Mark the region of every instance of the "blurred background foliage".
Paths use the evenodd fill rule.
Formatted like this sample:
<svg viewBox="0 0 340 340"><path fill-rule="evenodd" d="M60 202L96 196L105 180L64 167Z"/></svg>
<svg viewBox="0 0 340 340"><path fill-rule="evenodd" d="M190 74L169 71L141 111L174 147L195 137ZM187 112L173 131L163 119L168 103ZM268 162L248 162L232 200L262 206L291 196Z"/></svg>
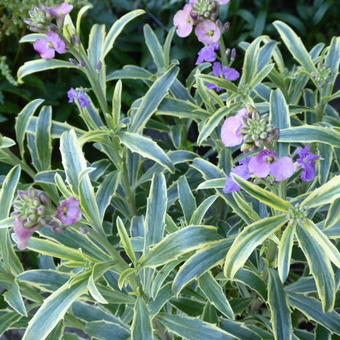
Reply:
<svg viewBox="0 0 340 340"><path fill-rule="evenodd" d="M15 79L16 70L26 61L38 58L31 45L18 43L19 39L27 32L23 20L27 15L29 9L42 4L50 7L60 3L60 0L0 0L0 133L13 137L13 125L16 115L27 102L36 98L44 98L47 104L54 106L54 120L68 121L74 125L81 124L75 112L75 107L67 102L66 92L71 87L88 86L80 74L73 73L71 78L68 71L47 72L27 77L24 84L18 85ZM231 0L228 6L222 6L220 18L224 22L230 21L230 30L225 36L226 45L230 48L237 47L241 41L250 41L262 34L267 34L274 39L278 37L271 23L278 19L288 23L300 36L309 50L317 43L330 41L331 37L338 33L338 22L340 7L336 5L336 0L301 0L295 1L275 0ZM142 30L143 24L149 23L162 41L172 24L172 20L176 11L183 7L185 0L69 0L75 7L75 13L83 5L91 3L94 7L88 13L83 25L83 40L87 37L91 26L95 23L105 24L109 27L118 17L131 10L142 7L147 13L129 25L116 44L115 50L108 59L108 71L118 69L127 64L137 64L152 70L154 66L144 44ZM201 46L193 35L185 39L175 38L171 56L181 61L182 76L186 77L194 65L197 52ZM142 96L146 89L144 83L124 81L123 105L130 105L135 98ZM7 168L0 166L0 174L7 173ZM236 60L236 69L241 64L241 60ZM67 58L67 55L58 57Z"/></svg>

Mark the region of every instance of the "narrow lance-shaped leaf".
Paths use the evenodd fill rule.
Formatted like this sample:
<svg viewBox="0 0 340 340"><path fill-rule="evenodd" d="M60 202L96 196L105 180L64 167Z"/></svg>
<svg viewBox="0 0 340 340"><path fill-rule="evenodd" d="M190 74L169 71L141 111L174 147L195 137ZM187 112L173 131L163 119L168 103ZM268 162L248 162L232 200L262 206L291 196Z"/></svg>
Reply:
<svg viewBox="0 0 340 340"><path fill-rule="evenodd" d="M278 31L281 37L288 49L292 55L305 69L308 73L317 72L313 62L311 57L307 51L301 40L291 28L286 24L280 21L275 21L273 24Z"/></svg>
<svg viewBox="0 0 340 340"><path fill-rule="evenodd" d="M287 212L291 206L291 204L274 194L246 180L235 174L231 174L234 181L244 190L249 194L261 202L277 210Z"/></svg>
<svg viewBox="0 0 340 340"><path fill-rule="evenodd" d="M85 278L73 284L67 283L61 287L47 298L39 309L29 323L23 338L23 340L34 340L39 339L44 340L64 316L74 301L79 297L86 292L87 278Z"/></svg>
<svg viewBox="0 0 340 340"><path fill-rule="evenodd" d="M336 246L332 243L322 231L314 224L312 220L306 219L305 221L301 222L301 224L304 228L314 239L319 241L318 242L319 248L321 248L327 255L327 256L330 260L332 262L338 267L336 268L340 268L340 253Z"/></svg>
<svg viewBox="0 0 340 340"><path fill-rule="evenodd" d="M177 76L179 69L176 67L172 67L165 73L161 77L157 79L142 99L140 104L136 111L135 111L131 120L131 124L129 127L129 131L133 132L142 131L154 112L156 111L159 105L164 98L167 94L171 86L175 80Z"/></svg>
<svg viewBox="0 0 340 340"><path fill-rule="evenodd" d="M129 257L132 262L132 263L136 263L136 257L133 248L131 240L123 223L123 222L119 216L117 218L117 223L116 221L117 228L120 238L121 242L126 253Z"/></svg>
<svg viewBox="0 0 340 340"><path fill-rule="evenodd" d="M270 119L273 126L280 129L290 128L290 120L289 109L281 89L271 91L270 99ZM283 144L279 143L278 148L279 156L286 156L288 153L288 144Z"/></svg>
<svg viewBox="0 0 340 340"><path fill-rule="evenodd" d="M175 294L179 294L179 293L183 288L186 285L194 279L198 279L200 276L219 263L223 261L233 241L232 239L223 239L223 240L208 243L206 246L198 251L192 256L182 265L175 278L173 282L173 290Z"/></svg>
<svg viewBox="0 0 340 340"><path fill-rule="evenodd" d="M153 247L147 255L140 260L141 266L148 267L155 267L172 261L176 259L181 255L199 248L212 241L216 241L220 238L216 232L216 228L208 226L189 226L165 237L162 241Z"/></svg>
<svg viewBox="0 0 340 340"><path fill-rule="evenodd" d="M301 225L296 229L297 233L297 237L300 245L307 259L310 270L314 277L317 288L318 294L321 300L323 309L325 312L329 312L333 310L335 301L335 296L336 292L335 285L334 273L328 255L319 245L319 240L312 234L311 234Z"/></svg>
<svg viewBox="0 0 340 340"><path fill-rule="evenodd" d="M159 243L163 239L164 229L165 217L167 209L167 193L166 182L165 177L163 173L156 173L153 177L150 190L149 196L147 202L147 208L145 222L146 233L145 234L145 248L148 248L150 245Z"/></svg>
<svg viewBox="0 0 340 340"><path fill-rule="evenodd" d="M145 13L143 10L138 9L130 12L126 14L114 22L114 23L110 29L105 40L103 49L102 58L104 59L105 57L109 52L112 48L117 38L122 31L129 22L135 18Z"/></svg>
<svg viewBox="0 0 340 340"><path fill-rule="evenodd" d="M287 278L289 273L291 257L294 240L296 224L292 225L289 225L285 230L282 235L279 245L278 260L278 270L281 281L284 282Z"/></svg>
<svg viewBox="0 0 340 340"><path fill-rule="evenodd" d="M26 77L28 75L35 73L53 69L60 68L77 68L79 67L71 63L66 61L54 59L48 60L43 59L39 59L37 60L29 61L25 63L24 64L24 65L20 67L17 73L18 81L19 83L23 83L22 78Z"/></svg>
<svg viewBox="0 0 340 340"><path fill-rule="evenodd" d="M35 140L38 159L40 164L41 170L47 170L50 168L51 160L52 147L51 136L52 114L52 110L51 106L44 106L41 110L37 121L36 130L36 136Z"/></svg>
<svg viewBox="0 0 340 340"><path fill-rule="evenodd" d="M79 195L81 204L84 214L89 220L93 226L100 230L102 229L101 219L93 187L90 181L86 161L79 142L73 129L68 132L66 132L61 136L60 145L60 149L62 156L62 162L64 166L66 177L69 184L75 193Z"/></svg>
<svg viewBox="0 0 340 340"><path fill-rule="evenodd" d="M170 171L173 171L173 165L169 157L165 153L162 148L159 147L156 142L151 139L141 135L134 133L124 132L119 136L121 143L125 145L127 148L133 152L135 152L144 157L152 160L160 164L164 167Z"/></svg>
<svg viewBox="0 0 340 340"><path fill-rule="evenodd" d="M181 176L183 177L180 177L177 183L178 192L179 196L179 201L187 223L189 223L190 220L196 208L196 202L195 198L192 193L189 185L187 180L185 176Z"/></svg>
<svg viewBox="0 0 340 340"><path fill-rule="evenodd" d="M205 340L209 339L220 340L229 340L233 339L228 335L228 333L212 324L194 318L177 315L172 315L161 313L156 317L170 332L175 334L185 339L192 340Z"/></svg>
<svg viewBox="0 0 340 340"><path fill-rule="evenodd" d="M132 333L131 340L154 340L150 314L150 313L146 305L142 296L137 299L134 311L134 316L132 324Z"/></svg>
<svg viewBox="0 0 340 340"><path fill-rule="evenodd" d="M234 319L234 313L230 305L222 288L215 279L210 272L208 272L201 276L198 281L200 288L206 296L210 303L212 304L222 313L228 318Z"/></svg>
<svg viewBox="0 0 340 340"><path fill-rule="evenodd" d="M313 191L312 192L301 204L301 206L305 206L309 208L311 208L328 204L339 198L340 198L340 176L335 176L329 181L317 189Z"/></svg>
<svg viewBox="0 0 340 340"><path fill-rule="evenodd" d="M321 303L317 299L301 294L296 294L289 292L288 295L289 301L291 305L299 310L307 316L308 318L313 320L322 325L329 330L334 333L340 336L340 315L335 311L325 313L322 309Z"/></svg>
<svg viewBox="0 0 340 340"><path fill-rule="evenodd" d="M288 340L292 339L293 332L289 307L285 291L277 273L274 269L270 269L269 272L268 297L268 302L270 307L271 313L271 321L273 328L274 336L276 340Z"/></svg>
<svg viewBox="0 0 340 340"><path fill-rule="evenodd" d="M271 234L278 230L287 222L288 218L285 214L263 219L252 224L247 227L237 236L232 245L226 257L224 270L225 276L229 278L233 278L238 270L244 265L248 258L258 245L262 244Z"/></svg>
<svg viewBox="0 0 340 340"><path fill-rule="evenodd" d="M20 166L14 166L7 175L3 183L0 192L0 220L7 218L10 212L11 207L19 181L21 172ZM9 238L8 229L0 229L0 244L1 254L6 268L9 272L20 273L23 269L22 265L14 251Z"/></svg>
<svg viewBox="0 0 340 340"><path fill-rule="evenodd" d="M27 104L23 109L18 115L16 118L15 128L16 134L16 139L19 147L21 158L25 157L24 156L24 144L25 134L28 126L31 119L38 107L42 104L44 100L42 99L36 99Z"/></svg>
<svg viewBox="0 0 340 340"><path fill-rule="evenodd" d="M325 143L337 148L340 148L340 133L338 130L327 127L311 126L302 126L298 127L293 127L281 130L280 133L279 142L284 143L294 143L298 142L305 143L315 143L313 142Z"/></svg>
<svg viewBox="0 0 340 340"><path fill-rule="evenodd" d="M161 45L156 35L149 25L145 25L144 28L144 34L145 42L153 59L153 60L157 67L157 70L160 71L165 67L165 56Z"/></svg>

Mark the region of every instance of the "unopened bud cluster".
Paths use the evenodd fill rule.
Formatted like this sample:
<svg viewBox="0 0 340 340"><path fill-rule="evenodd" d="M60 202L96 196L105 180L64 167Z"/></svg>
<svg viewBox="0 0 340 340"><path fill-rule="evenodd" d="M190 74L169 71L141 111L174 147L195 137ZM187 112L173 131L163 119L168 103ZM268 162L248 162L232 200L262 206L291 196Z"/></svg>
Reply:
<svg viewBox="0 0 340 340"><path fill-rule="evenodd" d="M209 0L198 0L194 5L193 7L192 14L198 18L199 19L205 19L216 20L218 15L218 3L217 1Z"/></svg>
<svg viewBox="0 0 340 340"><path fill-rule="evenodd" d="M279 129L272 126L269 122L269 118L267 114L261 116L257 111L248 109L249 114L243 117L243 126L241 130L241 136L243 136L244 142L241 149L243 151L254 151L258 148L262 147L266 144L268 144L275 140L278 140L279 136Z"/></svg>
<svg viewBox="0 0 340 340"><path fill-rule="evenodd" d="M51 25L52 17L47 8L43 6L41 7L36 7L28 12L30 17L31 18L25 19L24 18L24 22L28 25L30 30L34 32L44 32L50 30L51 30Z"/></svg>
<svg viewBox="0 0 340 340"><path fill-rule="evenodd" d="M23 227L26 228L41 227L47 225L54 224L55 222L53 218L54 210L51 202L47 195L42 191L31 188L27 192L20 190L18 192L18 196L13 205L14 211L12 215L19 219L23 222Z"/></svg>
<svg viewBox="0 0 340 340"><path fill-rule="evenodd" d="M324 64L320 62L317 66L317 72L312 72L311 75L313 79L314 79L318 86L318 87L322 87L332 82L332 70L328 67L324 65Z"/></svg>
<svg viewBox="0 0 340 340"><path fill-rule="evenodd" d="M297 205L289 209L288 215L289 215L290 224L296 223L300 223L304 221L307 217L307 207Z"/></svg>

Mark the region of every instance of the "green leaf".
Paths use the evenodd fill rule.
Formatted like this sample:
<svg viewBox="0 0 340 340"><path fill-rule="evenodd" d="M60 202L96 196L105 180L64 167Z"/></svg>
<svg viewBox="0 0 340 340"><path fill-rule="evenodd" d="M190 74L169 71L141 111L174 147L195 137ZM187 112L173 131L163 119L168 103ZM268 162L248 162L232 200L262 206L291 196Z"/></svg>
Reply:
<svg viewBox="0 0 340 340"><path fill-rule="evenodd" d="M288 221L288 217L283 214L278 216L270 217L266 218L251 224L247 227L237 236L227 254L225 262L224 272L226 277L232 279L240 268L244 265L248 258L258 245L262 244L268 237L278 230Z"/></svg>
<svg viewBox="0 0 340 340"><path fill-rule="evenodd" d="M276 340L288 340L292 339L293 330L292 326L289 306L287 297L282 284L278 275L276 271L269 268L268 298L268 302L270 307L271 313L271 323L273 327L274 336Z"/></svg>
<svg viewBox="0 0 340 340"><path fill-rule="evenodd" d="M163 286L159 291L157 295L154 299L149 302L148 307L149 307L151 316L153 316L157 315L162 308L174 295L174 294L171 287L171 282L169 282Z"/></svg>
<svg viewBox="0 0 340 340"><path fill-rule="evenodd" d="M142 296L137 299L134 311L134 315L132 325L132 329L131 340L150 340L154 339L153 335L153 331L151 321L150 313L146 305Z"/></svg>
<svg viewBox="0 0 340 340"><path fill-rule="evenodd" d="M109 321L102 321L99 320L95 321L91 321L86 323L85 328L86 333L94 338L102 340L126 340L130 338L130 333L128 329L123 327L118 323L113 322Z"/></svg>
<svg viewBox="0 0 340 340"><path fill-rule="evenodd" d="M195 225L200 225L202 222L205 216L205 215L211 206L216 200L218 196L216 194L205 199L193 213L191 217L190 224Z"/></svg>
<svg viewBox="0 0 340 340"><path fill-rule="evenodd" d="M74 301L86 292L87 280L87 276L73 284L67 283L61 287L47 298L44 301L42 305L30 321L24 335L23 340L34 340L39 339L44 340L64 316Z"/></svg>
<svg viewBox="0 0 340 340"><path fill-rule="evenodd" d="M196 190L211 189L220 189L224 188L226 180L225 178L215 178L217 179L212 179L204 181L205 182L200 183Z"/></svg>
<svg viewBox="0 0 340 340"><path fill-rule="evenodd" d="M220 327L224 330L229 334L233 336L232 339L236 338L242 340L260 340L261 338L254 332L243 323L230 320L227 320L221 317L220 322Z"/></svg>
<svg viewBox="0 0 340 340"><path fill-rule="evenodd" d="M162 148L161 148L151 139L147 137L134 133L127 132L123 132L119 136L121 143L125 145L130 151L135 152L144 157L152 160L158 163L171 172L173 171L173 165L169 157L165 153Z"/></svg>
<svg viewBox="0 0 340 340"><path fill-rule="evenodd" d="M153 59L153 60L157 67L157 70L160 71L164 69L165 65L165 56L161 45L156 35L149 25L145 25L143 29L144 33L145 42Z"/></svg>
<svg viewBox="0 0 340 340"><path fill-rule="evenodd" d="M23 316L27 316L27 312L25 306L18 284L16 282L12 282L11 286L4 294L4 299L8 304L11 307L18 313Z"/></svg>
<svg viewBox="0 0 340 340"><path fill-rule="evenodd" d="M34 237L29 240L28 248L37 252L41 254L56 257L64 260L77 261L82 262L86 260L86 256L81 253L81 251L53 242L49 240L39 239Z"/></svg>
<svg viewBox="0 0 340 340"><path fill-rule="evenodd" d="M122 69L109 73L107 77L107 81L109 81L119 79L132 79L137 80L135 79L146 80L151 80L153 76L153 74L145 69L141 67L133 65L125 65Z"/></svg>
<svg viewBox="0 0 340 340"><path fill-rule="evenodd" d="M0 222L0 229L5 229L9 228L13 226L14 218L15 217L7 217L9 218L2 219Z"/></svg>
<svg viewBox="0 0 340 340"><path fill-rule="evenodd" d="M40 170L50 170L52 149L51 136L52 114L52 110L51 106L44 106L41 110L37 121L36 130L36 136L35 140L38 159L40 164Z"/></svg>
<svg viewBox="0 0 340 340"><path fill-rule="evenodd" d="M177 315L172 315L161 313L156 317L169 331L185 339L192 340L205 340L209 339L220 340L228 340L230 339L227 333L221 329L218 328L214 325L194 318Z"/></svg>
<svg viewBox="0 0 340 340"><path fill-rule="evenodd" d="M144 267L155 267L169 262L188 252L201 248L209 242L218 240L219 238L215 227L205 226L189 226L167 236L160 242L152 248L149 253L140 260L140 265Z"/></svg>
<svg viewBox="0 0 340 340"><path fill-rule="evenodd" d="M317 207L318 206L322 206L331 203L337 199L340 198L340 176L335 176L329 181L328 182L312 192L301 204L301 206L306 206L309 208Z"/></svg>
<svg viewBox="0 0 340 340"><path fill-rule="evenodd" d="M140 105L133 114L129 128L129 131L132 132L142 131L154 112L156 111L159 105L167 94L171 86L175 80L177 76L179 69L176 67L172 67L155 81L148 91L142 99Z"/></svg>
<svg viewBox="0 0 340 340"><path fill-rule="evenodd" d="M121 242L126 253L132 262L133 263L135 264L137 262L135 254L133 248L131 240L122 221L120 217L118 215L117 219L116 224L120 239Z"/></svg>
<svg viewBox="0 0 340 340"><path fill-rule="evenodd" d="M329 209L325 223L325 228L328 229L334 226L338 223L340 222L340 214L338 213L340 210L340 198L339 198L335 200L334 200Z"/></svg>
<svg viewBox="0 0 340 340"><path fill-rule="evenodd" d="M321 300L323 309L326 313L332 311L334 307L336 290L335 283L334 274L329 257L328 257L326 252L319 245L319 240L312 234L305 230L305 226L299 226L296 231L297 237L300 245L306 257L310 271L313 275L317 288L318 294Z"/></svg>
<svg viewBox="0 0 340 340"><path fill-rule="evenodd" d="M93 6L91 5L85 5L87 6L83 6L79 11L77 15L76 24L76 31L78 34L79 37L81 33L81 24L83 16L85 15L87 11L93 8Z"/></svg>
<svg viewBox="0 0 340 340"><path fill-rule="evenodd" d="M328 238L311 220L307 219L306 220L301 222L301 225L308 234L316 240L317 240L318 246L321 250L322 249L330 260L332 262L336 265L337 268L340 268L340 254L338 249L337 248Z"/></svg>
<svg viewBox="0 0 340 340"><path fill-rule="evenodd" d="M115 22L110 29L105 40L103 50L102 58L103 60L108 53L109 53L113 46L117 38L128 23L137 17L145 13L144 10L142 10L138 9L130 12L121 17L117 20Z"/></svg>
<svg viewBox="0 0 340 340"><path fill-rule="evenodd" d="M285 230L282 235L279 245L278 256L278 270L280 278L282 282L286 281L287 277L288 277L291 261L292 248L293 248L296 225L289 225Z"/></svg>
<svg viewBox="0 0 340 340"><path fill-rule="evenodd" d="M62 157L62 161L65 171L67 181L72 188L74 192L78 194L80 198L81 207L84 214L90 222L97 230L101 231L102 229L101 219L93 187L90 181L86 161L79 142L73 129L68 132L66 132L61 136L60 145L60 149Z"/></svg>
<svg viewBox="0 0 340 340"><path fill-rule="evenodd" d="M167 194L166 181L163 173L155 173L152 179L152 181L148 199L147 200L147 206L145 222L145 249L149 247L150 245L159 243L162 240L164 232L166 211L167 211L167 201L168 203Z"/></svg>
<svg viewBox="0 0 340 340"><path fill-rule="evenodd" d="M212 83L221 88L232 92L237 93L238 91L238 89L236 85L229 81L221 78L219 77L215 77L210 75L202 74L197 74L196 77L197 78L203 81L205 81L209 83Z"/></svg>
<svg viewBox="0 0 340 340"><path fill-rule="evenodd" d="M10 212L11 207L19 181L21 173L21 168L17 165L12 168L8 173L3 183L0 192L0 220L7 218ZM11 242L9 238L9 233L7 229L0 229L0 246L2 258L5 264L5 268L10 272L16 273L20 273L23 269L22 265L14 251Z"/></svg>
<svg viewBox="0 0 340 340"><path fill-rule="evenodd" d="M87 288L89 292L95 301L101 304L108 304L107 300L106 300L98 289L95 282L93 270L90 276L89 275L88 281Z"/></svg>
<svg viewBox="0 0 340 340"><path fill-rule="evenodd" d="M21 111L16 118L15 128L16 134L16 139L19 147L20 153L22 160L24 157L24 141L27 128L31 119L38 107L42 104L44 100L42 99L36 99L27 104Z"/></svg>
<svg viewBox="0 0 340 340"><path fill-rule="evenodd" d="M308 297L304 295L291 293L289 291L288 295L289 301L291 305L299 310L307 316L308 318L313 320L322 325L329 330L334 333L340 335L340 315L336 311L328 312L323 312L321 304L319 301L312 297Z"/></svg>
<svg viewBox="0 0 340 340"><path fill-rule="evenodd" d="M29 61L24 63L24 65L19 68L17 74L19 84L20 83L24 83L22 79L28 75L35 73L53 69L60 68L75 68L77 69L78 67L71 63L66 61L54 59L48 60L43 59L39 59L37 60Z"/></svg>
<svg viewBox="0 0 340 340"><path fill-rule="evenodd" d="M256 75L258 67L258 61L260 50L260 45L264 38L265 37L261 36L257 38L247 47L245 55L242 70L242 75L240 80L240 84L250 84Z"/></svg>
<svg viewBox="0 0 340 340"><path fill-rule="evenodd" d="M215 279L209 271L199 278L198 283L200 288L203 292L210 303L215 306L218 310L228 318L235 319L234 313L228 301L222 288Z"/></svg>
<svg viewBox="0 0 340 340"><path fill-rule="evenodd" d="M11 328L12 325L19 321L22 317L21 315L15 312L12 312L7 310L6 312L0 315L0 336L6 331Z"/></svg>
<svg viewBox="0 0 340 340"><path fill-rule="evenodd" d="M185 176L183 176L178 179L177 184L177 188L179 197L179 201L186 221L188 224L193 214L196 209L196 202L195 198L192 193L189 185L187 180Z"/></svg>
<svg viewBox="0 0 340 340"><path fill-rule="evenodd" d="M305 47L301 40L291 28L286 24L280 21L275 21L273 24L279 33L281 37L288 49L292 55L304 68L308 73L317 72L313 62L311 57Z"/></svg>
<svg viewBox="0 0 340 340"><path fill-rule="evenodd" d="M244 179L237 175L232 173L231 175L234 181L244 190L249 194L261 202L275 209L280 211L287 212L291 206L291 204L274 194Z"/></svg>
<svg viewBox="0 0 340 340"><path fill-rule="evenodd" d="M247 269L240 269L237 273L234 278L234 280L242 283L258 293L263 299L265 302L267 299L267 289L266 285L262 279L256 274L254 272Z"/></svg>
<svg viewBox="0 0 340 340"><path fill-rule="evenodd" d="M119 184L120 174L118 171L113 171L105 177L103 181L99 186L96 193L96 199L99 211L101 218L101 220L103 220L106 210L110 204L113 196L116 192L117 188Z"/></svg>
<svg viewBox="0 0 340 340"><path fill-rule="evenodd" d="M222 261L225 257L233 241L232 239L223 239L223 240L208 243L205 247L198 251L192 256L182 265L175 278L173 282L173 290L176 295L190 282L195 279L197 279L203 274L215 266Z"/></svg>
<svg viewBox="0 0 340 340"><path fill-rule="evenodd" d="M290 128L290 118L289 109L281 89L271 90L270 99L270 121L273 126L279 128L280 130L283 129ZM278 148L279 156L287 156L288 152L289 145L281 144L279 142Z"/></svg>
<svg viewBox="0 0 340 340"><path fill-rule="evenodd" d="M316 142L328 144L337 148L340 148L340 133L335 129L316 126L303 126L301 127L295 127L284 129L280 131L280 135L279 142L284 143L295 143L300 142L305 144L308 143L312 143Z"/></svg>
<svg viewBox="0 0 340 340"><path fill-rule="evenodd" d="M44 270L41 269L37 270L29 270L22 273L17 276L16 281L23 282L29 285L37 288L42 291L53 292L55 291L63 285L70 279L70 275L65 273L60 272L53 270Z"/></svg>

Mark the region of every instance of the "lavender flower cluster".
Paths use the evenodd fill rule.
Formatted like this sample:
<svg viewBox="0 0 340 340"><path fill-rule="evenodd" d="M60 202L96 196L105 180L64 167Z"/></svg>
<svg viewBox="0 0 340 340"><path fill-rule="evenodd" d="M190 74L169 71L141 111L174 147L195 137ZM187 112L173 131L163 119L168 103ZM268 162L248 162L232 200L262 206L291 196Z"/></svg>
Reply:
<svg viewBox="0 0 340 340"><path fill-rule="evenodd" d="M82 214L79 205L79 201L74 197L70 197L65 200L61 201L57 208L53 205L47 194L42 191L31 188L27 192L19 189L17 198L13 205L14 210L12 214L15 218L13 225L18 248L22 250L26 248L29 240L33 233L45 226L50 226L54 232L62 232L66 226L70 226L80 221Z"/></svg>
<svg viewBox="0 0 340 340"><path fill-rule="evenodd" d="M282 157L278 157L275 151L271 150L272 143L278 139L280 131L269 124L267 115L262 116L253 108L243 109L239 110L235 116L227 118L224 122L221 131L221 138L224 145L228 147L241 146L241 151L245 152L252 151L259 151L257 154L243 158L238 165L231 170L231 174L235 174L247 180L253 177L262 179L271 176L275 182L281 182L291 177L297 169L302 169L300 178L304 181L312 181L316 175L316 160L321 157L310 152L310 145L297 149L297 154L296 165L293 161L293 158L287 155ZM230 175L225 182L224 193L232 193L241 189L234 181Z"/></svg>
<svg viewBox="0 0 340 340"><path fill-rule="evenodd" d="M223 25L218 19L218 14L219 6L226 4L231 0L191 0L185 5L183 9L178 11L174 17L173 21L176 28L177 35L183 38L189 36L195 27L195 34L198 40L205 45L198 53L198 57L196 63L198 65L204 62L208 62L213 63L212 68L212 72L214 76L230 81L234 81L238 79L240 75L238 71L230 66L235 59L235 49L231 50L224 50L224 44L219 43L223 39L222 34L226 32L229 26L228 24ZM214 84L207 84L208 89L213 89L218 92L223 90ZM220 59L217 53L220 49L221 55ZM227 59L228 54L230 54L230 59L228 63Z"/></svg>
<svg viewBox="0 0 340 340"><path fill-rule="evenodd" d="M41 58L47 60L54 59L56 52L60 54L65 54L68 50L69 41L63 36L62 31L65 16L71 12L74 7L70 4L65 2L53 8L37 7L29 12L30 18L25 20L26 24L28 24L31 31L45 34L45 37L34 41L33 46L34 50L40 54ZM79 102L80 107L84 108L90 106L90 100L83 90L71 88L67 94L70 103ZM83 66L83 62L70 59L70 61L78 66ZM71 43L77 40L75 32L71 38ZM56 19L56 24L52 23L53 19Z"/></svg>

